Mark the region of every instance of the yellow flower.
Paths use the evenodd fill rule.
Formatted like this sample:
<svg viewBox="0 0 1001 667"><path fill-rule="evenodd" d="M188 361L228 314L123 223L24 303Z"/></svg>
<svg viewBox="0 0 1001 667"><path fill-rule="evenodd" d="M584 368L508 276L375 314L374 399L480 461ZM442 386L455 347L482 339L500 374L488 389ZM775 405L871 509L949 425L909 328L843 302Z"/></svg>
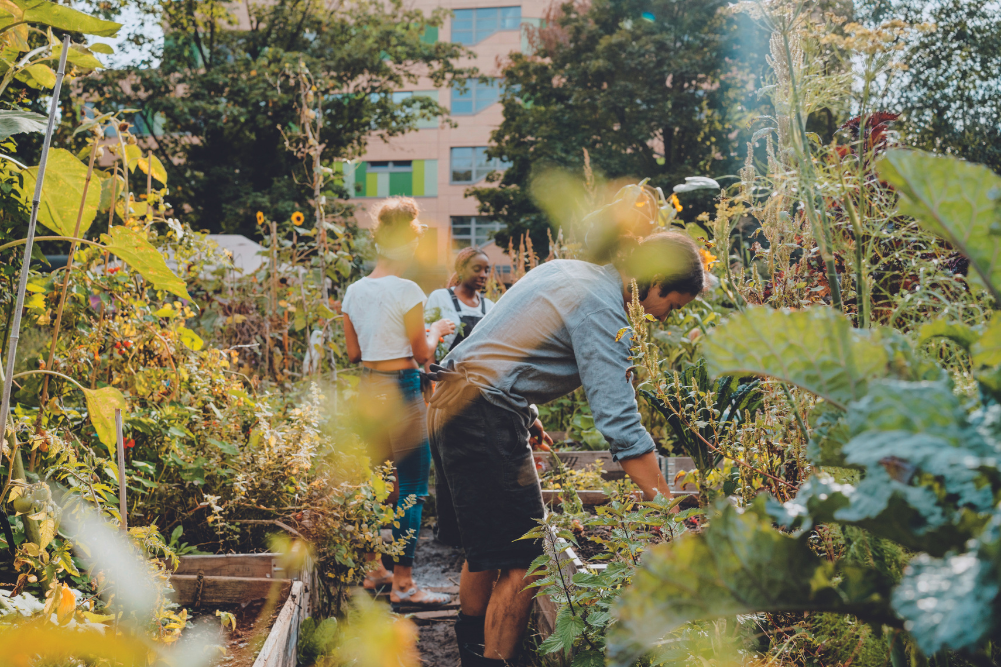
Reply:
<svg viewBox="0 0 1001 667"><path fill-rule="evenodd" d="M673 204L677 212L682 212L683 208L676 194L672 194L670 198L670 203Z"/></svg>
<svg viewBox="0 0 1001 667"><path fill-rule="evenodd" d="M302 225L304 221L304 216L301 212L297 211L291 215L291 220L293 225L298 226Z"/></svg>
<svg viewBox="0 0 1001 667"><path fill-rule="evenodd" d="M705 270L710 270L713 264L715 264L718 260L718 258L707 250L699 248L699 251Z"/></svg>
<svg viewBox="0 0 1001 667"><path fill-rule="evenodd" d="M257 223L259 225L263 224L265 219L264 216L263 212L259 211L258 211L256 215Z"/></svg>

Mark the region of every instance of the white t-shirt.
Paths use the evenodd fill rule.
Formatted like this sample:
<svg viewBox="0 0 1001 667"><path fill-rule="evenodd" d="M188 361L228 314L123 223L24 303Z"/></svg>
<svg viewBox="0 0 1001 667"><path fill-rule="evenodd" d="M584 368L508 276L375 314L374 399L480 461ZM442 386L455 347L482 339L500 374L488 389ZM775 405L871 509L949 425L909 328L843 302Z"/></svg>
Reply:
<svg viewBox="0 0 1001 667"><path fill-rule="evenodd" d="M341 308L349 317L358 337L363 361L378 361L410 357L413 353L404 322L404 315L417 306L425 303L425 296L421 288L412 281L393 276L387 276L375 279L365 277L347 287Z"/></svg>
<svg viewBox="0 0 1001 667"><path fill-rule="evenodd" d="M439 309L441 318L450 320L456 325L456 331L444 337L445 348L450 348L459 330L461 324L460 317L466 315L482 317L484 312L479 305L475 307L469 306L458 298L461 313L455 310L449 289L438 289L431 293L425 306L425 315L429 314L435 308ZM480 297L485 305L485 312L489 312L494 303L481 294Z"/></svg>

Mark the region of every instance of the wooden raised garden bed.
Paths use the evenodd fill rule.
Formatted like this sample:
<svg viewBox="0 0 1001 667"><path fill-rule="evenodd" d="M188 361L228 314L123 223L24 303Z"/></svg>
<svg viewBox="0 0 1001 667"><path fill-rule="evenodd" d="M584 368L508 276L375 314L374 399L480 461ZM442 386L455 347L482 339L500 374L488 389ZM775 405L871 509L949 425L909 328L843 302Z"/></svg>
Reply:
<svg viewBox="0 0 1001 667"><path fill-rule="evenodd" d="M297 644L301 623L315 606L318 594L312 562L308 561L300 572L288 572L281 567L278 554L267 553L263 554L237 554L182 557L178 569L171 577L175 600L184 607L207 610L232 605L246 606L252 602L266 599L280 606L272 625L253 663L253 667L295 667L297 658Z"/></svg>

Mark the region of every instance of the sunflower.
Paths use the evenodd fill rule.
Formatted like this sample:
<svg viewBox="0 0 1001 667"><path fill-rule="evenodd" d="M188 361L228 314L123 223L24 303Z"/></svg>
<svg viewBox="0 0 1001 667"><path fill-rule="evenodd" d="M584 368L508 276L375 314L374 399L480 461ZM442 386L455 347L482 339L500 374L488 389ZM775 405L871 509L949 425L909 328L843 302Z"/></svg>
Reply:
<svg viewBox="0 0 1001 667"><path fill-rule="evenodd" d="M301 226L304 221L304 216L301 212L297 211L292 214L291 219L293 225L297 226Z"/></svg>
<svg viewBox="0 0 1001 667"><path fill-rule="evenodd" d="M259 211L258 211L256 215L257 225L262 225L263 224L265 219L264 216L263 212Z"/></svg>
<svg viewBox="0 0 1001 667"><path fill-rule="evenodd" d="M676 211L680 213L684 209L680 202L676 194L672 194L670 198L670 203L675 207Z"/></svg>

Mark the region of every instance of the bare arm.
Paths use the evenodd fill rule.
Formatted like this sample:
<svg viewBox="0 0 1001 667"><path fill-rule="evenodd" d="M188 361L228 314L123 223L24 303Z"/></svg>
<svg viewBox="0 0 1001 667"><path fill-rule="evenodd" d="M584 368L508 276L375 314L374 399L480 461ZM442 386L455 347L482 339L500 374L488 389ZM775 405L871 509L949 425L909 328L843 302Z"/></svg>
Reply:
<svg viewBox="0 0 1001 667"><path fill-rule="evenodd" d="M404 320L407 336L410 342L414 359L421 367L433 359L438 340L443 336L454 331L455 327L451 321L442 319L432 324L429 331L425 330L423 305L419 304L404 315Z"/></svg>
<svg viewBox="0 0 1001 667"><path fill-rule="evenodd" d="M362 353L356 332L350 319L347 313L343 313L343 322L348 359L350 363L359 363L362 359Z"/></svg>
<svg viewBox="0 0 1001 667"><path fill-rule="evenodd" d="M669 498L673 495L657 463L657 456L655 452L649 452L636 457L620 460L619 463L630 478L643 492L645 500L652 500L658 492Z"/></svg>

